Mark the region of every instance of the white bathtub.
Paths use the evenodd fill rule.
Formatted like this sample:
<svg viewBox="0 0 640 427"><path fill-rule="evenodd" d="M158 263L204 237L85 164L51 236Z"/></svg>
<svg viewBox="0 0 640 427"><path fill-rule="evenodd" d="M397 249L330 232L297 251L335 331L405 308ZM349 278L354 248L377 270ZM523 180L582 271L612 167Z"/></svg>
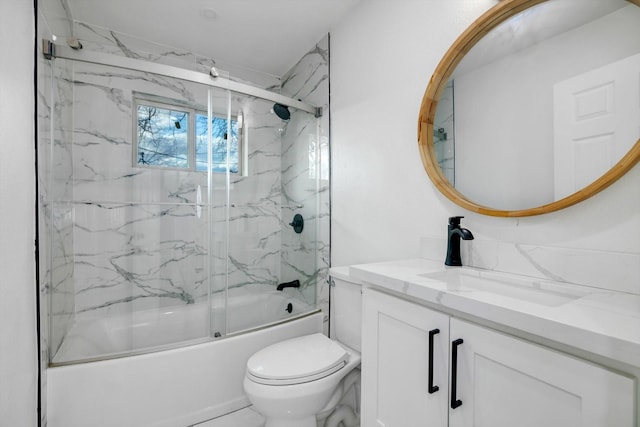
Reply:
<svg viewBox="0 0 640 427"><path fill-rule="evenodd" d="M65 337L62 344L52 360L54 366L73 362L98 360L123 355L159 350L184 345L186 341L201 342L208 341L210 336L230 334L288 319L313 311L314 307L304 302L303 296L297 289L287 288L282 291L275 290L273 286L256 284L229 289L226 294L222 292L212 297L211 304L207 302L113 314L105 311L97 318L90 315L78 315ZM208 316L208 306L211 305L211 320Z"/></svg>
<svg viewBox="0 0 640 427"><path fill-rule="evenodd" d="M54 367L47 370L47 418L49 427L185 427L238 410L250 404L243 392L242 384L246 362L253 353L270 344L289 338L322 331L322 314L315 313L288 322L249 332L189 346L112 359ZM151 334L145 344L156 343L159 337ZM138 338L144 342L145 333L140 333ZM119 344L118 337L109 343ZM109 319L117 324L121 319ZM234 317L230 310L229 322ZM232 302L239 304L241 298ZM273 307L267 303L264 307Z"/></svg>

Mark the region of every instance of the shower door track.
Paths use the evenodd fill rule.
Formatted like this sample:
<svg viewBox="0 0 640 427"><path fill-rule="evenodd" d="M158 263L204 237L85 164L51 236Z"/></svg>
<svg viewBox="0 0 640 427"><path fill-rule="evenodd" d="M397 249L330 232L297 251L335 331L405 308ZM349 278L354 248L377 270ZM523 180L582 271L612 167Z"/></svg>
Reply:
<svg viewBox="0 0 640 427"><path fill-rule="evenodd" d="M322 108L313 106L304 102L263 89L258 88L222 77L213 77L209 74L168 65L137 59L109 54L73 49L67 46L52 43L44 39L42 43L49 43L51 55L47 55L55 58L66 59L102 65L112 66L131 70L145 72L163 76L170 77L224 89L267 100L311 113L318 117L322 116Z"/></svg>

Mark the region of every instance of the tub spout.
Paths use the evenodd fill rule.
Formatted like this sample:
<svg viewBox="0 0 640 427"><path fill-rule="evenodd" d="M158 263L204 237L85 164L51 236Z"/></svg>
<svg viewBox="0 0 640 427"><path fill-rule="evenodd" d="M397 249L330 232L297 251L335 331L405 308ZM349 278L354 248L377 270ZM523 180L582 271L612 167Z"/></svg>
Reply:
<svg viewBox="0 0 640 427"><path fill-rule="evenodd" d="M290 282L281 283L276 287L277 291L281 291L285 288L289 287L298 288L300 287L300 281L297 279Z"/></svg>

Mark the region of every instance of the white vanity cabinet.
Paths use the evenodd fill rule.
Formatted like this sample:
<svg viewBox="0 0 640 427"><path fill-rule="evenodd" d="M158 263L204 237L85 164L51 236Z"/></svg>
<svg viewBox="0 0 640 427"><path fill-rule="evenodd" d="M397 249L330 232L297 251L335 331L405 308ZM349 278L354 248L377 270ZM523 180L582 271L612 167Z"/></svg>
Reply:
<svg viewBox="0 0 640 427"><path fill-rule="evenodd" d="M474 426L506 427L510 426L529 427L593 427L634 426L634 380L572 356L464 321L451 317L450 326L451 343L461 338L464 342L457 347L456 398L462 401L461 405L449 412L449 425L453 427ZM451 378L454 372L452 365Z"/></svg>
<svg viewBox="0 0 640 427"><path fill-rule="evenodd" d="M361 386L362 391L361 426L366 427L412 427L416 426L446 427L448 420L447 408L449 359L449 316L369 289L364 288L363 292ZM431 394L429 388L429 367L432 363ZM433 352L430 358L430 346Z"/></svg>
<svg viewBox="0 0 640 427"><path fill-rule="evenodd" d="M634 427L634 380L564 353L468 322L405 300L366 288L363 293L362 375L362 427L409 427L413 426L492 427ZM432 362L433 366L432 382L439 390L429 394L429 366Z"/></svg>

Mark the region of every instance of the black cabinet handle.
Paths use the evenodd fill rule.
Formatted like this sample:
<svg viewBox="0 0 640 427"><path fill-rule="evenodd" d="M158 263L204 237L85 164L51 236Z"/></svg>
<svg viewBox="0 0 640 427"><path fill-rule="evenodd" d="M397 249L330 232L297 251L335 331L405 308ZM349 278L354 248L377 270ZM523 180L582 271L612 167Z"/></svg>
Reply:
<svg viewBox="0 0 640 427"><path fill-rule="evenodd" d="M463 339L457 339L452 342L452 352L451 391L451 408L455 409L462 405L462 401L456 398L457 390L457 350L459 345L463 344Z"/></svg>
<svg viewBox="0 0 640 427"><path fill-rule="evenodd" d="M434 335L439 334L441 330L437 329L432 329L434 330L429 331L429 349L428 372L428 393L432 394L438 391L439 387L433 385L434 350Z"/></svg>

